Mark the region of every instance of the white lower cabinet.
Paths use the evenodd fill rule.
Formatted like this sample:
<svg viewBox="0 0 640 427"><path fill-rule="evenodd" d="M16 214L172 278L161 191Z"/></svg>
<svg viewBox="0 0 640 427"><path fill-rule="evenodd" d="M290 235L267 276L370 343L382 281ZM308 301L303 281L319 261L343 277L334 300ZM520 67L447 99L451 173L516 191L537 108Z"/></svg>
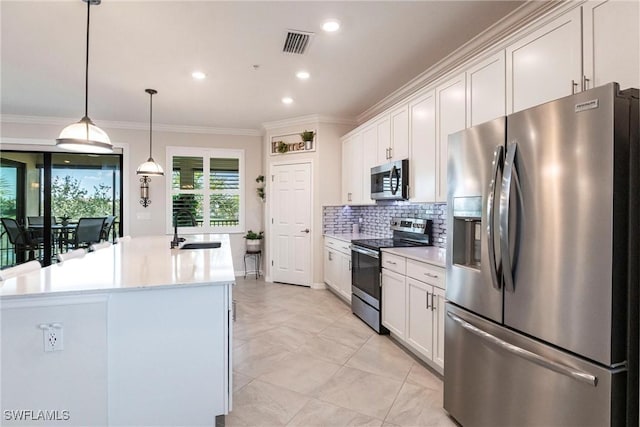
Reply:
<svg viewBox="0 0 640 427"><path fill-rule="evenodd" d="M433 354L433 327L434 323L433 306L433 287L424 283L407 277L407 332L406 339L409 344L428 358L432 360Z"/></svg>
<svg viewBox="0 0 640 427"><path fill-rule="evenodd" d="M324 281L332 290L346 299L347 301L351 301L351 259L350 244L341 240L329 237L325 237L324 258Z"/></svg>
<svg viewBox="0 0 640 427"><path fill-rule="evenodd" d="M406 264L406 274L401 274L386 267L384 261L387 254L383 254L382 287L382 324L389 329L395 338L399 340L423 360L443 374L444 368L444 353L445 273L444 268L410 259L403 259Z"/></svg>
<svg viewBox="0 0 640 427"><path fill-rule="evenodd" d="M396 337L405 339L405 297L406 291L405 280L405 276L383 268L382 273L382 300L381 304L382 320L382 324L390 330Z"/></svg>

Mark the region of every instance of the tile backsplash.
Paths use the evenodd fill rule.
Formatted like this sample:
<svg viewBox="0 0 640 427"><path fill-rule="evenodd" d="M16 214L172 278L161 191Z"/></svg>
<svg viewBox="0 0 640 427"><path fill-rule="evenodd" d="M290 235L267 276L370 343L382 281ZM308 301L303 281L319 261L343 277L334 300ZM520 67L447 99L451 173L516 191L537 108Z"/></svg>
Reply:
<svg viewBox="0 0 640 427"><path fill-rule="evenodd" d="M324 206L323 211L323 233L351 233L353 224L360 223L360 232L375 235L381 237L389 237L393 234L390 228L390 221L392 217L412 217L433 219L433 239L435 247L446 247L446 225L447 207L445 203L423 204L414 204L407 202L390 202L380 203L375 205L363 206Z"/></svg>

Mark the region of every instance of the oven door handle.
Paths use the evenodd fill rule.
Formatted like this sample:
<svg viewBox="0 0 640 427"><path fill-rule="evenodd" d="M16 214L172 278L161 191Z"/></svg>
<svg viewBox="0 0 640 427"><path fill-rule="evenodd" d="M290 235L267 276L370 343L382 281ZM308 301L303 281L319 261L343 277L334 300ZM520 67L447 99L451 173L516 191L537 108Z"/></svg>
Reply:
<svg viewBox="0 0 640 427"><path fill-rule="evenodd" d="M375 251L359 247L352 245L351 249L355 252L372 257L378 259L379 259L379 255L377 251Z"/></svg>

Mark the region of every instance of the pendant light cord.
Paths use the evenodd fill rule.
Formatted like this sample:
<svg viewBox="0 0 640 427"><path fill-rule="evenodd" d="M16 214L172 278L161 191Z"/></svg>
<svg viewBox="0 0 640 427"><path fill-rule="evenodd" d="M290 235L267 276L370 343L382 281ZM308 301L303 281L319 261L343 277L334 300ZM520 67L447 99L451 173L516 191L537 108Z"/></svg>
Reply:
<svg viewBox="0 0 640 427"><path fill-rule="evenodd" d="M153 93L150 93L150 132L149 136L150 142L150 152L149 157L151 160L152 156L152 113L153 115L152 103Z"/></svg>
<svg viewBox="0 0 640 427"><path fill-rule="evenodd" d="M90 11L91 2L87 0L87 20L86 43L86 50L85 73L85 117L89 118L88 117L88 79L89 57L89 47Z"/></svg>

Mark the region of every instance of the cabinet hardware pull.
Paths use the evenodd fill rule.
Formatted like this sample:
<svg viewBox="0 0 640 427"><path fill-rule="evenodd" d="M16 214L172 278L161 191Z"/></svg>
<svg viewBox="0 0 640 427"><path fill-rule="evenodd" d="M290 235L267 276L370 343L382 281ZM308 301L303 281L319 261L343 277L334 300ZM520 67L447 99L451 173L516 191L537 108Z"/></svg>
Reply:
<svg viewBox="0 0 640 427"><path fill-rule="evenodd" d="M431 293L431 310L434 311L435 311L435 293Z"/></svg>
<svg viewBox="0 0 640 427"><path fill-rule="evenodd" d="M396 262L390 261L386 261L387 263L392 265L396 265Z"/></svg>
<svg viewBox="0 0 640 427"><path fill-rule="evenodd" d="M349 260L349 266L348 268L350 272L352 269L352 262L353 261Z"/></svg>
<svg viewBox="0 0 640 427"><path fill-rule="evenodd" d="M392 159L393 156L392 152L392 148L394 147L390 147L389 150L389 159Z"/></svg>
<svg viewBox="0 0 640 427"><path fill-rule="evenodd" d="M428 292L426 292L426 309L427 309L431 308L429 306L429 297L430 293Z"/></svg>
<svg viewBox="0 0 640 427"><path fill-rule="evenodd" d="M573 80L572 78L571 83L571 94L575 94L575 91L578 86L578 83Z"/></svg>
<svg viewBox="0 0 640 427"><path fill-rule="evenodd" d="M586 75L583 75L583 90L587 90L588 88L588 82L591 80L587 78Z"/></svg>
<svg viewBox="0 0 640 427"><path fill-rule="evenodd" d="M424 275L425 275L432 278L438 278L439 276L435 274L429 273L424 273Z"/></svg>

